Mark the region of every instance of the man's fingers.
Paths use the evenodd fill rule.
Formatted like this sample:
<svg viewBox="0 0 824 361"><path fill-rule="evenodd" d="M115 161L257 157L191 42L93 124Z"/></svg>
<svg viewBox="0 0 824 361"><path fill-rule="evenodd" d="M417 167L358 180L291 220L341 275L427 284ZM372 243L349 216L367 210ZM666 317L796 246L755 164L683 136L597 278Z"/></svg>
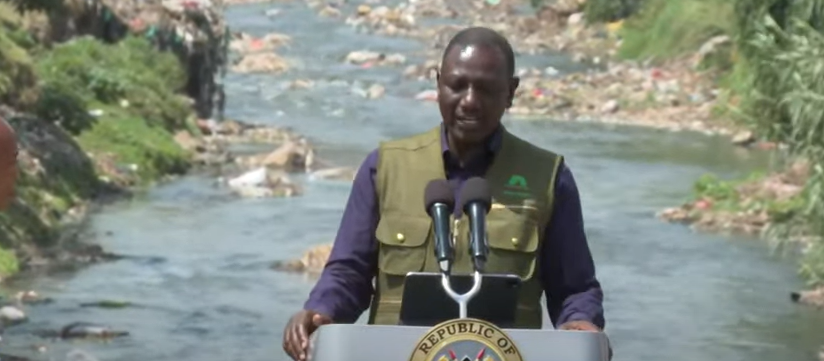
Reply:
<svg viewBox="0 0 824 361"><path fill-rule="evenodd" d="M308 340L306 326L303 324L299 324L296 328L296 342L298 357L298 361L306 361L306 353L308 346Z"/></svg>
<svg viewBox="0 0 824 361"><path fill-rule="evenodd" d="M291 358L296 359L297 357L295 350L294 343L295 345L293 327L289 327L292 325L289 325L284 331L284 339L283 346L284 350Z"/></svg>

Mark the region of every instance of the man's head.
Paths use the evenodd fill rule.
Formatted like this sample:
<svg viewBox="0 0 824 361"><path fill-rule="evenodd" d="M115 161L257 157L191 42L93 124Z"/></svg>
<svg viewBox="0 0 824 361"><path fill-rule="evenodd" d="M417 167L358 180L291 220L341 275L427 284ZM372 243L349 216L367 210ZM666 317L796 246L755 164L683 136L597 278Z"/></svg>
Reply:
<svg viewBox="0 0 824 361"><path fill-rule="evenodd" d="M451 39L445 50L440 71L438 75L438 98L440 111L450 140L462 147L475 145L483 141L497 129L505 110L511 106L515 91L520 81L514 75L514 54L511 46L505 38L491 29L480 27L473 27L462 30Z"/></svg>
<svg viewBox="0 0 824 361"><path fill-rule="evenodd" d="M6 209L14 198L14 187L17 177L17 153L18 151L15 133L9 124L0 117L0 210Z"/></svg>

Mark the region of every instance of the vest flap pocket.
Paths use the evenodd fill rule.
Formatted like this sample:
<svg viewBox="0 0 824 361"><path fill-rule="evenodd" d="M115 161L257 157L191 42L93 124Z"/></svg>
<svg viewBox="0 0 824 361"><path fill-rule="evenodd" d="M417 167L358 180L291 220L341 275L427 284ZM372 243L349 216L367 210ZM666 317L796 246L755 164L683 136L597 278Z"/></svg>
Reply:
<svg viewBox="0 0 824 361"><path fill-rule="evenodd" d="M489 248L489 253L487 265L487 272L516 275L525 280L532 278L536 266L540 240L536 226L532 221L520 222L511 220L489 219L487 223Z"/></svg>
<svg viewBox="0 0 824 361"><path fill-rule="evenodd" d="M505 220L496 220L488 219L487 224L488 240L490 248L509 251L527 253L533 253L537 251L539 243L538 229L534 223L530 221L524 221L518 222L511 219Z"/></svg>
<svg viewBox="0 0 824 361"><path fill-rule="evenodd" d="M376 230L376 237L379 242L379 255L378 266L381 271L393 275L405 275L409 272L417 272L422 270L426 257L426 242L430 232L431 222L428 218L400 215L383 215Z"/></svg>

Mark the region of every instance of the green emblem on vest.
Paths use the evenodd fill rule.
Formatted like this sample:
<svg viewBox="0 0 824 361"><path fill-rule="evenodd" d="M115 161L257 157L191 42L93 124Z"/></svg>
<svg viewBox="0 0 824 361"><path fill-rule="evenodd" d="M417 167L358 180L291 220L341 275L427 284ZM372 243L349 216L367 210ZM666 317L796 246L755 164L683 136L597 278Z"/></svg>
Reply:
<svg viewBox="0 0 824 361"><path fill-rule="evenodd" d="M522 198L526 198L531 196L531 194L528 187L526 178L522 175L514 174L509 179L506 185L506 189L503 193L507 195Z"/></svg>
<svg viewBox="0 0 824 361"><path fill-rule="evenodd" d="M519 175L512 175L509 180L507 185L511 187L515 187L519 188L528 189L527 182L525 178L523 176Z"/></svg>

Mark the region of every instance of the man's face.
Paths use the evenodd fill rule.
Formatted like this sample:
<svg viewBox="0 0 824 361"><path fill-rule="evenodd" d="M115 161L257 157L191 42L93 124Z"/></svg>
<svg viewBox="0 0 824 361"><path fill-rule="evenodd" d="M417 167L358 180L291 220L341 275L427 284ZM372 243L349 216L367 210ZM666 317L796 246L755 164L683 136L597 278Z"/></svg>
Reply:
<svg viewBox="0 0 824 361"><path fill-rule="evenodd" d="M438 78L438 100L443 122L451 139L464 145L474 145L483 141L496 130L505 111L511 104L514 93L518 85L518 79L509 76L505 56L501 50L493 46L466 45L453 47L445 57Z"/></svg>
<svg viewBox="0 0 824 361"><path fill-rule="evenodd" d="M15 196L14 188L17 177L17 145L14 133L7 125L0 121L0 211L6 209Z"/></svg>

